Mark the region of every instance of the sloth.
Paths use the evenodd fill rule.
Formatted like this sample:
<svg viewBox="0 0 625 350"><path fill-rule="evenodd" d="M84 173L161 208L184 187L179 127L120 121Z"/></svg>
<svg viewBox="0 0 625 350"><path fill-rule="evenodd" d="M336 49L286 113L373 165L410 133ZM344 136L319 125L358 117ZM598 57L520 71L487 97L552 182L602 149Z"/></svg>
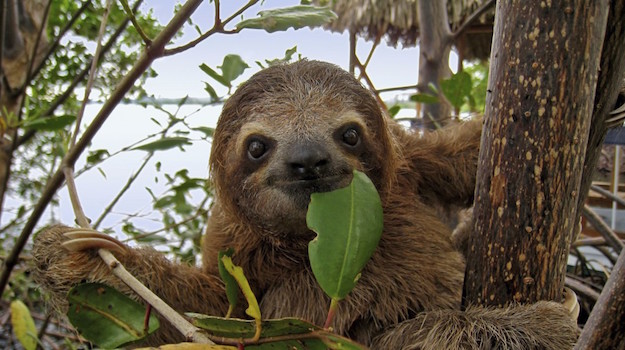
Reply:
<svg viewBox="0 0 625 350"><path fill-rule="evenodd" d="M264 318L299 317L323 325L330 300L315 281L308 259L308 242L316 236L306 225L306 211L312 193L329 191L349 185L354 169L366 173L380 193L384 216L383 231L378 247L365 267L355 288L339 305L331 327L336 332L375 349L572 349L578 334L577 325L561 303L549 301L499 308L470 307L461 310L462 288L465 268L463 256L452 243L451 230L440 218L438 208L470 207L475 186L481 122L477 121L422 134L412 133L384 115L372 94L347 72L332 64L315 61L301 61L294 63L274 66L261 71L242 84L226 102L216 128L210 158L211 179L215 188L215 196L202 244L202 267L173 263L151 248L130 248L116 242L114 254L131 273L178 311L224 316L229 306L218 270L218 252L230 248L234 248L233 262L242 267L257 298ZM70 288L82 281L102 282L132 296L132 292L109 272L109 268L97 257L96 249L113 240L105 237L83 239L80 248L65 249L72 246L69 227L55 226L36 236L33 252L36 265L35 278L51 295L52 303L62 310L68 306L64 298ZM161 329L147 339L148 345L180 341L184 338L164 321ZM232 316L245 317L241 306Z"/></svg>

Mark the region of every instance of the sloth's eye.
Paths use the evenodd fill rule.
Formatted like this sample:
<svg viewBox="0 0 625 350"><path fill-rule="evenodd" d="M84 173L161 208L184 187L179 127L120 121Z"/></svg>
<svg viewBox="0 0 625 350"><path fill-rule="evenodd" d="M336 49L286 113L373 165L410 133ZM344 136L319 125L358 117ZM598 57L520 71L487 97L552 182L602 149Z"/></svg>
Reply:
<svg viewBox="0 0 625 350"><path fill-rule="evenodd" d="M351 146L356 146L360 140L358 132L353 128L348 128L343 134L343 142L348 145Z"/></svg>
<svg viewBox="0 0 625 350"><path fill-rule="evenodd" d="M248 145L248 154L250 158L255 160L261 158L265 153L267 149L266 145L261 141L259 140L252 140Z"/></svg>

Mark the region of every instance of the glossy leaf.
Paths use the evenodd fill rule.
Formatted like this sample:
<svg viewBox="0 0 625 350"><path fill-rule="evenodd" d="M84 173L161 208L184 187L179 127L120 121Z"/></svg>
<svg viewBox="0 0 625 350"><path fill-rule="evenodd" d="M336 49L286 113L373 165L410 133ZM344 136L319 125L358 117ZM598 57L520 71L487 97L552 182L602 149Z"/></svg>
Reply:
<svg viewBox="0 0 625 350"><path fill-rule="evenodd" d="M456 108L460 108L471 95L472 86L471 77L466 71L462 71L452 75L450 78L441 81L440 87L446 99Z"/></svg>
<svg viewBox="0 0 625 350"><path fill-rule="evenodd" d="M37 330L33 319L27 306L20 300L15 300L10 303L11 315L11 323L16 337L23 346L25 350L35 350L37 346Z"/></svg>
<svg viewBox="0 0 625 350"><path fill-rule="evenodd" d="M218 266L220 275L225 284L226 289L226 293L229 304L228 314L227 312L226 318L228 318L236 306L238 302L239 292L239 288L236 280L226 269L222 260L223 256L233 257L234 249L230 248L225 251L220 251L218 255Z"/></svg>
<svg viewBox="0 0 625 350"><path fill-rule="evenodd" d="M153 142L139 146L133 148L133 150L140 150L152 152L157 151L167 150L173 148L191 144L189 138L181 136L176 137L169 137L163 138Z"/></svg>
<svg viewBox="0 0 625 350"><path fill-rule="evenodd" d="M26 120L23 125L25 128L34 130L43 131L55 131L60 130L70 125L75 121L76 117L71 115L61 115L61 116L38 118L30 120Z"/></svg>
<svg viewBox="0 0 625 350"><path fill-rule="evenodd" d="M222 70L222 76L225 80L229 82L229 87L233 81L243 73L245 69L250 68L241 58L239 55L228 54L224 57L222 65L218 67Z"/></svg>
<svg viewBox="0 0 625 350"><path fill-rule="evenodd" d="M309 258L314 275L324 291L333 299L343 299L354 287L363 268L376 248L382 233L383 219L381 202L375 186L365 174L355 170L353 179L348 187L329 192L312 194L307 216L307 224L310 229L317 233L317 237L309 243Z"/></svg>
<svg viewBox="0 0 625 350"><path fill-rule="evenodd" d="M237 29L251 28L254 29L262 29L270 33L277 31L285 31L290 28L299 29L307 26L314 27L323 25L337 18L336 14L327 7L321 7L306 5L300 5L291 7L261 11L258 13L258 17L249 19L242 21L237 25Z"/></svg>
<svg viewBox="0 0 625 350"><path fill-rule="evenodd" d="M112 288L100 283L85 283L72 288L68 294L69 307L67 315L71 323L85 338L103 348L115 348L127 343L141 339L153 332L159 327L159 323L154 314L150 315L147 333L144 329L144 321L146 310L146 306L138 303Z"/></svg>

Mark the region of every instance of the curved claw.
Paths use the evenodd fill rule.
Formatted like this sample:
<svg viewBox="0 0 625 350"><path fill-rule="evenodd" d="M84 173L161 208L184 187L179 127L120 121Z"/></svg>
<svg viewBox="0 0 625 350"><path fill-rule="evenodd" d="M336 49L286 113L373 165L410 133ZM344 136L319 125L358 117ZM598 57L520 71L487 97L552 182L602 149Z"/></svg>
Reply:
<svg viewBox="0 0 625 350"><path fill-rule="evenodd" d="M610 115L614 115L622 113L625 113L625 104L624 104L618 108L614 110L609 113Z"/></svg>
<svg viewBox="0 0 625 350"><path fill-rule="evenodd" d="M622 125L622 124L625 119L625 104L623 104L623 105L609 113L610 117L606 119L606 123L609 127Z"/></svg>
<svg viewBox="0 0 625 350"><path fill-rule="evenodd" d="M580 310L580 306L575 292L571 289L565 286L564 291L564 299L563 303L564 307L569 311L569 314L576 322L579 315Z"/></svg>
<svg viewBox="0 0 625 350"><path fill-rule="evenodd" d="M62 234L69 239L61 244L63 247L70 251L81 251L91 249L105 249L121 253L125 252L127 248L124 244L109 235L104 234L94 230L86 229L72 229Z"/></svg>

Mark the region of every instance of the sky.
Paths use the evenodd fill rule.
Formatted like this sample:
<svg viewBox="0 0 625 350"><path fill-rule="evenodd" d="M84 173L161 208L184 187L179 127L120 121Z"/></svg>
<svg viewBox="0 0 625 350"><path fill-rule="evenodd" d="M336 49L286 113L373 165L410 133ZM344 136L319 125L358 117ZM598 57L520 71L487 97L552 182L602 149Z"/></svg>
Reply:
<svg viewBox="0 0 625 350"><path fill-rule="evenodd" d="M349 43L347 33L333 33L320 28L314 29L305 28L283 32L267 33L261 30L244 30L236 34L215 34L188 51L156 60L152 66L159 76L147 81L143 87L157 98L209 97L204 88L206 82L210 82L220 96L228 92L199 69L203 63L215 69L227 54L238 54L250 67L234 84L239 84L261 69L253 62L282 57L286 50L297 45L297 52L303 57L331 62L348 69ZM207 142L197 141L183 151L173 150L158 153L156 158L162 163L162 173L156 172L154 161L148 165L130 191L126 193L103 226L115 225L119 232L119 220L129 213L139 213L147 215L152 212L152 200L145 187L150 187L157 195L164 192L163 173L188 168L190 176L208 178L208 158L211 146ZM146 153L141 151L132 151L108 160L97 169L86 173L76 179L79 195L87 216L93 219L98 216L136 169ZM135 142L161 129L150 118L165 121L165 114L152 108L146 108L136 105L119 105L93 140L91 149L107 148L111 152ZM417 84L418 48L389 47L383 42L375 51L367 71L377 88ZM202 107L197 105L183 106L179 115L193 114L190 120L194 125L215 127L221 106ZM159 22L165 24L172 18L175 1L149 0L142 5L140 11L152 10ZM75 220L66 189L60 189L60 207L52 213L55 220L70 224ZM192 19L204 31L212 26L214 15L213 4L205 0L196 11ZM258 11L300 4L298 0L274 0L255 5L243 14L244 19L255 17ZM226 18L246 3L246 1L222 1L222 18ZM187 27L183 34L170 46L176 46L195 39L198 35L194 29ZM358 55L363 62L367 56L372 44L361 39L357 43ZM135 224L148 230L158 228L159 224L147 219L140 219ZM86 121L99 111L100 104L89 104L85 114ZM84 162L84 154L76 165L78 170ZM393 94L385 94L382 98L391 99ZM174 111L176 106L166 106L167 110ZM238 20L234 20L228 29L232 29Z"/></svg>

